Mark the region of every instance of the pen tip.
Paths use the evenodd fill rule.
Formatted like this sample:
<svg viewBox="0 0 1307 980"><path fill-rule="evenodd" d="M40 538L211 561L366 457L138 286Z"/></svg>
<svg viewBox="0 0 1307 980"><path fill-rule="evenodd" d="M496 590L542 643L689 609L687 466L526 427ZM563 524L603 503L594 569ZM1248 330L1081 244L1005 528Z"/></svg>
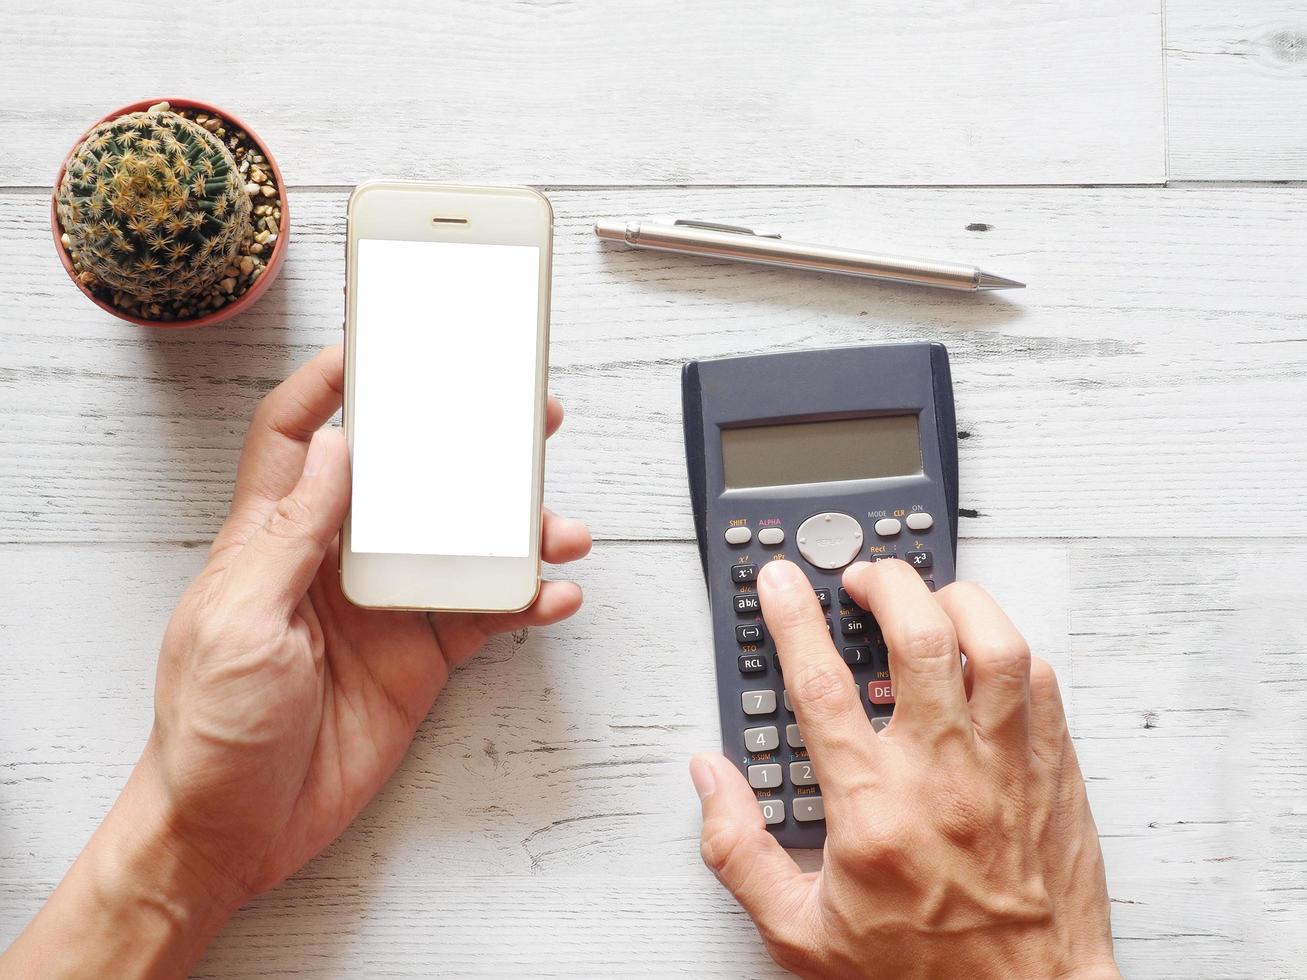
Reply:
<svg viewBox="0 0 1307 980"><path fill-rule="evenodd" d="M977 290L991 290L1015 288L1025 288L1025 283L980 271L977 286Z"/></svg>

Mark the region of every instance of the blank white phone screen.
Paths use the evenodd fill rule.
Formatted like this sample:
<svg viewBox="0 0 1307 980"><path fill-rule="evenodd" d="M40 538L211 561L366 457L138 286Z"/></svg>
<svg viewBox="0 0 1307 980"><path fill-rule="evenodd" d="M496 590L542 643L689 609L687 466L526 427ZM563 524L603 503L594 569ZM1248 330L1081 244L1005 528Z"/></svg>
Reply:
<svg viewBox="0 0 1307 980"><path fill-rule="evenodd" d="M360 239L357 256L354 356L351 546L353 552L496 557L528 557L530 541L540 253L535 246Z"/></svg>

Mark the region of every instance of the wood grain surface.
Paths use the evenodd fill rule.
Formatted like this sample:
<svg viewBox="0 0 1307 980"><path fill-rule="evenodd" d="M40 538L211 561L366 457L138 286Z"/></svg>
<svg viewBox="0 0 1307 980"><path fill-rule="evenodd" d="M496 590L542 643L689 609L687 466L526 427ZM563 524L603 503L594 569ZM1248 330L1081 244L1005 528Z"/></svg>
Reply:
<svg viewBox="0 0 1307 980"><path fill-rule="evenodd" d="M340 332L344 199L354 181L378 175L537 184L557 210L551 383L570 415L549 451L547 503L591 522L599 544L576 570L588 603L572 622L499 639L452 680L395 777L343 837L290 881L240 913L196 970L200 977L489 976L776 977L752 926L700 864L687 756L718 741L706 609L685 490L677 372L687 358L924 338L946 342L952 354L962 443L961 574L985 582L1060 676L1106 855L1118 954L1127 977L1300 977L1307 954L1307 761L1307 502L1307 229L1305 9L1294 0L1151 0L783 4L438 0L80 4L15 0L0 8L0 945L15 936L65 870L124 783L150 724L154 663L163 626L224 512L243 429L259 396ZM47 182L84 125L118 103L165 93L205 98L246 116L276 152L291 187L292 243L282 276L255 310L227 325L196 331L142 331L104 316L71 288L50 247ZM966 296L600 247L589 230L596 219L677 213L779 227L790 238L964 259L1031 284L1023 293Z"/></svg>

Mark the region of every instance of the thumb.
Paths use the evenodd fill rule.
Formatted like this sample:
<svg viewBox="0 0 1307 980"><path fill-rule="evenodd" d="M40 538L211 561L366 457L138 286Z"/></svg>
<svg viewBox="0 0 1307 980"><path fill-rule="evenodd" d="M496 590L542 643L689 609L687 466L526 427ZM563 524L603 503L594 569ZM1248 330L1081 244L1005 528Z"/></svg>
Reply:
<svg viewBox="0 0 1307 980"><path fill-rule="evenodd" d="M324 427L312 436L299 480L291 492L281 499L245 544L229 567L226 582L233 599L242 608L263 607L287 617L303 598L346 515L350 499L350 468L345 436L338 430Z"/></svg>
<svg viewBox="0 0 1307 980"><path fill-rule="evenodd" d="M703 819L701 853L704 861L754 921L765 941L783 944L786 936L795 930L801 917L798 913L806 897L813 876L804 874L765 827L762 811L754 792L738 769L719 753L703 753L691 759L690 774L701 800Z"/></svg>

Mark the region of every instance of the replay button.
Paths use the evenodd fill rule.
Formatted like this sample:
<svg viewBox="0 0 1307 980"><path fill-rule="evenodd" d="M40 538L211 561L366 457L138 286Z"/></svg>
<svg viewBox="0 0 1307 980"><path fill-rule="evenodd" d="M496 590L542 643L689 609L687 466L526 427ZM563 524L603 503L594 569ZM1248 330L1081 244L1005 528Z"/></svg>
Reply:
<svg viewBox="0 0 1307 980"><path fill-rule="evenodd" d="M819 568L830 570L845 567L858 555L863 543L863 534L861 526L852 516L838 512L827 512L812 516L802 523L798 529L796 536L799 553L811 564Z"/></svg>

